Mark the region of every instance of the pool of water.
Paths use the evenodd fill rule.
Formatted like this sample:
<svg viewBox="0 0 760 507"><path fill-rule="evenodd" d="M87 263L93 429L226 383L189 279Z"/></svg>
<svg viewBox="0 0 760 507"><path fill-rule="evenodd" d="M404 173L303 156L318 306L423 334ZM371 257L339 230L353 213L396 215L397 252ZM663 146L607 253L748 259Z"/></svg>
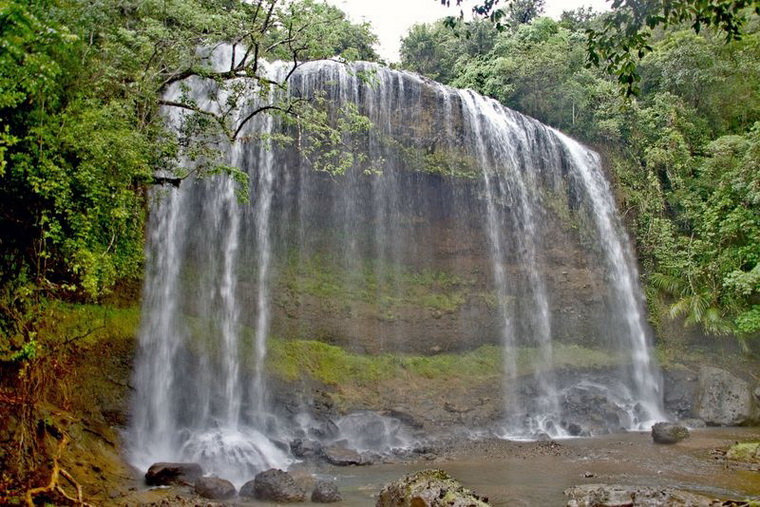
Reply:
<svg viewBox="0 0 760 507"><path fill-rule="evenodd" d="M676 445L655 445L648 433L625 433L592 438L562 440L555 444L530 442L482 442L476 445L464 445L451 456L410 463L384 464L365 467L306 467L294 473L313 473L320 477L336 480L345 500L339 505L356 506L374 506L375 496L385 483L399 478L405 474L427 468L442 468L467 487L489 498L492 506L546 505L566 505L567 499L563 493L565 489L578 484L599 483L670 487L721 498L760 500L760 467L738 465L724 459L721 452L734 443L760 440L760 428L693 429L690 438Z"/></svg>

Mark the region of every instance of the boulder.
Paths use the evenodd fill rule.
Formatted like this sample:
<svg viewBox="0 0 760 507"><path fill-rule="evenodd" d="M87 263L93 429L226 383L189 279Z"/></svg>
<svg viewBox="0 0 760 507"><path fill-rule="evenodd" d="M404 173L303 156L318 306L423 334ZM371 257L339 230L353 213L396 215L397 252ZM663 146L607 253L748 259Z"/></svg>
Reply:
<svg viewBox="0 0 760 507"><path fill-rule="evenodd" d="M315 503L330 503L342 501L342 497L335 483L328 481L318 481L313 490L311 496L311 501Z"/></svg>
<svg viewBox="0 0 760 507"><path fill-rule="evenodd" d="M233 484L227 480L216 477L200 477L195 482L194 489L197 494L205 498L217 500L223 500L231 498L235 496L236 490Z"/></svg>
<svg viewBox="0 0 760 507"><path fill-rule="evenodd" d="M597 484L588 484L569 488L563 492L568 498L567 507L666 507L676 505L681 505L693 507L708 507L714 505L714 499L700 495L669 488L659 488L619 485Z"/></svg>
<svg viewBox="0 0 760 507"><path fill-rule="evenodd" d="M301 438L293 440L290 444L290 450L294 457L306 459L319 457L322 453L322 444L316 440L306 439L299 439Z"/></svg>
<svg viewBox="0 0 760 507"><path fill-rule="evenodd" d="M753 419L753 413L752 392L748 383L726 371L715 367L702 367L699 372L699 383L695 408L695 415L709 425L730 426L750 423Z"/></svg>
<svg viewBox="0 0 760 507"><path fill-rule="evenodd" d="M329 463L336 466L342 466L361 465L370 464L362 456L361 454L354 450L346 447L342 444L334 444L323 448L322 453L325 460Z"/></svg>
<svg viewBox="0 0 760 507"><path fill-rule="evenodd" d="M664 422L658 422L652 426L651 434L655 443L662 444L674 444L683 440L689 436L689 430L684 426L679 424Z"/></svg>
<svg viewBox="0 0 760 507"><path fill-rule="evenodd" d="M239 496L243 497L254 498L259 500L283 503L305 502L306 496L306 492L298 486L292 476L286 472L278 469L270 469L256 475L254 479L244 484L240 489Z"/></svg>
<svg viewBox="0 0 760 507"><path fill-rule="evenodd" d="M663 370L664 381L663 386L664 389L663 398L665 409L679 418L686 418L692 416L695 402L698 390L698 373L685 367L674 366Z"/></svg>
<svg viewBox="0 0 760 507"><path fill-rule="evenodd" d="M706 423L703 420L695 418L689 418L678 421L680 422L678 423L690 429L702 429L706 427Z"/></svg>
<svg viewBox="0 0 760 507"><path fill-rule="evenodd" d="M463 486L442 470L430 469L408 475L396 481L386 484L378 496L376 507L481 507L489 505L488 500L477 495Z"/></svg>
<svg viewBox="0 0 760 507"><path fill-rule="evenodd" d="M201 466L196 463L182 463L161 462L151 465L145 475L146 484L153 486L169 485L173 484L192 485L203 473Z"/></svg>

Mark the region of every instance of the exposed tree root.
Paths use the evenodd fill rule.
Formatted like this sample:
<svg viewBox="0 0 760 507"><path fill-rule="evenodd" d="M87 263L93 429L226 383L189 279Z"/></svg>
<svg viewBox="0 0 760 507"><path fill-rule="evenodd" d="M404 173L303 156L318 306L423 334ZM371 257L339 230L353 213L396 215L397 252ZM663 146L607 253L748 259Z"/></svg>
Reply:
<svg viewBox="0 0 760 507"><path fill-rule="evenodd" d="M83 498L82 489L78 482L64 469L60 467L59 460L65 447L69 441L68 435L63 434L57 450L53 460L53 468L50 480L47 486L39 487L30 489L26 492L25 499L28 507L34 507L34 497L39 494L56 492L71 503L78 506L85 507L92 507L91 504L84 502ZM66 493L60 483L60 477L66 479L76 490L77 496L75 498Z"/></svg>

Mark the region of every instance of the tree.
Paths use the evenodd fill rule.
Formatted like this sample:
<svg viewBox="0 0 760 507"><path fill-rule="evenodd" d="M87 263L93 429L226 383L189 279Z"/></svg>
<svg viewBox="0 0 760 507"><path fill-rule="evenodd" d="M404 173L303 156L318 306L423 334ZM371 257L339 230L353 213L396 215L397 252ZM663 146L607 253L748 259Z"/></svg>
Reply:
<svg viewBox="0 0 760 507"><path fill-rule="evenodd" d="M0 39L5 49L0 55L0 195L4 204L0 217L2 250L0 280L4 284L25 280L49 293L99 297L119 278L139 277L142 254L143 184L154 182L178 182L189 176L235 171L218 161L216 145L221 137L233 142L247 122L259 114L288 114L296 121L327 121L313 110L315 105L268 91L285 88L288 77L305 61L322 58L375 58L372 46L377 40L366 25L352 25L339 9L309 0L285 3L277 1L180 0L133 2L99 1L97 9L80 0L12 1L0 6ZM218 111L204 110L187 97L170 101L162 98L166 88L191 76L215 81L228 102ZM202 48L214 48L228 44L236 58L224 69L211 67ZM179 134L166 129L159 107L181 108L189 113ZM284 81L274 82L260 63L266 59L283 59L293 63ZM234 111L263 96L273 98L241 119ZM323 142L334 138L334 131L319 130ZM247 94L253 88L259 92L254 98ZM191 166L183 165L185 160L196 160ZM195 143L184 140L197 135Z"/></svg>
<svg viewBox="0 0 760 507"><path fill-rule="evenodd" d="M640 76L637 70L637 61L651 51L652 30L657 27L665 28L687 24L698 34L704 28L712 28L723 34L726 41L736 40L740 39L747 20L746 10L751 9L760 15L760 0L694 0L641 2L634 0L615 0L612 5L614 11L603 18L601 26L588 31L589 61L596 65L603 65L606 71L615 76L624 87L626 94L631 95L639 91Z"/></svg>
<svg viewBox="0 0 760 507"><path fill-rule="evenodd" d="M613 0L612 12L604 16L600 25L588 30L588 58L593 65L602 66L610 74L616 76L628 96L636 94L639 90L640 77L637 68L637 61L651 51L652 30L657 27L665 28L687 24L698 34L705 28L712 28L722 34L727 41L740 39L746 23L748 9L760 15L760 0L660 0L650 1L630 0ZM474 14L488 19L499 26L506 10L497 8L506 3L509 9L518 8L522 0L484 0L472 8ZM450 6L450 0L440 0L442 5ZM461 6L463 0L456 0L456 5Z"/></svg>
<svg viewBox="0 0 760 507"><path fill-rule="evenodd" d="M291 74L305 61L321 58L375 58L372 46L376 40L367 25L352 25L340 10L311 0L282 1L272 0L0 0L0 266L0 381L17 395L9 402L21 409L15 431L13 468L3 468L2 488L6 494L9 475L15 479L14 487L26 490L35 470L47 474L44 432L64 446L68 438L65 423L51 422L41 406L56 400L44 398L54 383L49 380L71 357L82 353L77 341L92 332L56 327L62 301L100 301L117 283L136 284L141 276L148 186L227 172L248 188L241 172L226 166L217 149L220 144L236 142L250 119L263 114L281 115L304 138L304 150L326 147L327 155L310 157L320 169L339 172L355 160L352 150L328 149L341 143L342 131L368 127L355 110L331 111L324 99L293 98L283 91ZM192 100L192 94L165 95L169 88L187 89L186 79L215 83L219 108L209 108ZM264 59L283 59L291 63L283 79L274 79L266 72ZM235 55L222 66L209 64L209 54L224 46ZM162 110L184 111L179 129L167 128ZM66 336L52 335L50 329L65 330ZM3 454L2 465L10 464L10 453Z"/></svg>

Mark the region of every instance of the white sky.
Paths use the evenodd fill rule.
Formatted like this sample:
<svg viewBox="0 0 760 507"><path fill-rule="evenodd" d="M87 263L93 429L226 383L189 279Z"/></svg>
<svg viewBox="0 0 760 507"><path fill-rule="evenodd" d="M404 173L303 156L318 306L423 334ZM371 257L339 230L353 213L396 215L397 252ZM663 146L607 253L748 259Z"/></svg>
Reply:
<svg viewBox="0 0 760 507"><path fill-rule="evenodd" d="M380 40L378 51L381 57L391 62L399 61L400 40L405 34L414 23L430 22L449 15L458 15L459 10L454 7L455 0L451 0L452 8L441 7L439 0L325 0L329 3L337 6L347 13L352 20L356 22L367 21L371 23ZM609 4L604 0L545 0L545 15L558 19L563 11L570 10L583 6L592 6L596 11L609 10ZM462 9L466 14L470 12L472 5L478 0L464 0Z"/></svg>

